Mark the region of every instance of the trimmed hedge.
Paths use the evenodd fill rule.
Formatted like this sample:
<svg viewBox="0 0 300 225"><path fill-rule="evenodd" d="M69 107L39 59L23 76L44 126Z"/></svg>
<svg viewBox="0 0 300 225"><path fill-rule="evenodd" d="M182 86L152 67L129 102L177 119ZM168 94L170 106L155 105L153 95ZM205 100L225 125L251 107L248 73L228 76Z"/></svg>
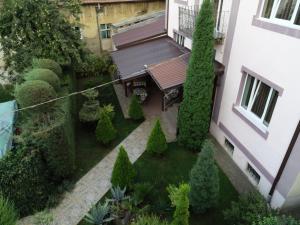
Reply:
<svg viewBox="0 0 300 225"><path fill-rule="evenodd" d="M48 69L34 69L25 74L25 77L24 77L26 81L40 80L44 81L48 83L57 91L59 90L61 85L58 76L52 71Z"/></svg>
<svg viewBox="0 0 300 225"><path fill-rule="evenodd" d="M48 69L52 71L60 77L62 76L62 69L60 65L56 62L54 60L42 58L38 58L40 59L33 59L32 66L33 68L37 68Z"/></svg>
<svg viewBox="0 0 300 225"><path fill-rule="evenodd" d="M35 80L31 81L27 81L20 85L16 87L15 94L16 99L19 104L22 108L30 106L44 102L57 97L57 95L54 89L51 85L44 81L38 80ZM46 112L53 108L55 104L54 102L46 104L45 104L33 109L32 108L33 112Z"/></svg>

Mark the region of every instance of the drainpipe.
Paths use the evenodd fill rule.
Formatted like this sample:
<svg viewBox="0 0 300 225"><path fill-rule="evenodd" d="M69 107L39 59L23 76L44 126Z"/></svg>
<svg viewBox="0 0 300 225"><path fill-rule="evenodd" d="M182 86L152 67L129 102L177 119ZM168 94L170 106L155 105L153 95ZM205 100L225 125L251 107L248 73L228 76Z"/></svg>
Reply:
<svg viewBox="0 0 300 225"><path fill-rule="evenodd" d="M297 140L300 133L300 120L296 128L293 136L290 143L283 160L276 176L273 183L269 193L268 200L269 204L271 202L273 195L275 191L277 185L283 173L289 158L295 145Z"/></svg>
<svg viewBox="0 0 300 225"><path fill-rule="evenodd" d="M98 31L99 44L100 50L100 55L102 52L102 44L100 32L99 21L99 17L98 15L101 11L101 7L99 3L98 4L95 8L96 14L97 29Z"/></svg>

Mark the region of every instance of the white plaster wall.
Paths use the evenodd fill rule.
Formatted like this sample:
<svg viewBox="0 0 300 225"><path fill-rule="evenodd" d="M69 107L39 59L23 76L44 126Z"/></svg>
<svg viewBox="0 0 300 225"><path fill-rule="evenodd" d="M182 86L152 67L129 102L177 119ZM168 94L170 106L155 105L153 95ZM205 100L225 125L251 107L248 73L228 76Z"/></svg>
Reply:
<svg viewBox="0 0 300 225"><path fill-rule="evenodd" d="M241 0L240 5L230 58L222 101L219 119L251 153L265 168L273 177L275 177L282 161L300 117L300 112L299 97L300 91L299 87L300 79L298 68L299 59L298 54L300 50L300 40L278 33L252 26L252 18L256 13L258 6L259 0ZM274 83L284 88L283 95L279 97L268 130L270 135L266 140L262 137L232 111L232 106L235 102L237 97L241 79L241 69L242 65L263 76ZM269 188L267 184L262 183L259 189L264 191ZM212 130L213 134L217 134Z"/></svg>

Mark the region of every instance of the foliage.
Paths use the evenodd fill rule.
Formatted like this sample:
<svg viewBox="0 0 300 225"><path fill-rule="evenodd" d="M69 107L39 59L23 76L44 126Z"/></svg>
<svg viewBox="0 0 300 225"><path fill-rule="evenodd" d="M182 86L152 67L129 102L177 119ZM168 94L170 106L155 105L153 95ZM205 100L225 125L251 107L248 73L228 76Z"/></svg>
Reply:
<svg viewBox="0 0 300 225"><path fill-rule="evenodd" d="M86 97L89 101L94 101L99 95L99 91L95 89L90 89L86 91L81 94Z"/></svg>
<svg viewBox="0 0 300 225"><path fill-rule="evenodd" d="M59 3L63 1L33 0L27 1L19 0L12 1L4 1L4 5L0 10L0 42L4 55L4 60L7 66L20 73L31 64L33 58L47 58L55 60L60 64L65 65L82 61L80 56L82 49L79 31L73 28L75 26L69 22L68 10L73 15L75 15L75 8L79 9L78 0L68 0L63 4Z"/></svg>
<svg viewBox="0 0 300 225"><path fill-rule="evenodd" d="M262 218L270 215L270 210L264 198L257 192L250 192L252 193L242 195L240 196L238 201L234 202L231 203L231 207L225 210L224 211L224 217L225 221L229 224L242 225L250 225L254 222L260 217Z"/></svg>
<svg viewBox="0 0 300 225"><path fill-rule="evenodd" d="M0 224L5 225L15 225L18 218L17 212L16 212L12 203L6 199L4 198L2 194L0 194Z"/></svg>
<svg viewBox="0 0 300 225"><path fill-rule="evenodd" d="M38 69L34 69L25 74L25 80L28 81L39 80L47 82L49 84L57 91L60 89L60 81L57 75L51 70L47 69L43 69L37 68Z"/></svg>
<svg viewBox="0 0 300 225"><path fill-rule="evenodd" d="M260 219L257 219L257 222L253 222L253 224L251 225L299 225L300 223L300 221L298 221L292 217L291 216L279 215L272 215L265 217L264 217Z"/></svg>
<svg viewBox="0 0 300 225"><path fill-rule="evenodd" d="M111 64L113 65L110 65L108 70L110 75L113 76L116 74L117 70L117 66L115 64Z"/></svg>
<svg viewBox="0 0 300 225"><path fill-rule="evenodd" d="M131 99L130 105L129 106L129 110L128 112L131 119L136 120L140 120L144 119L144 115L143 110L139 102L138 103L138 99L136 95L133 95Z"/></svg>
<svg viewBox="0 0 300 225"><path fill-rule="evenodd" d="M62 77L62 73L63 73L61 66L56 62L54 60L43 58L34 58L32 62L32 66L33 68L37 68L48 69L54 72L57 76Z"/></svg>
<svg viewBox="0 0 300 225"><path fill-rule="evenodd" d="M185 184L184 183L179 185L179 187L177 187L170 185L167 189L169 193L169 197L173 206L176 207L173 217L172 225L189 225L189 200L188 196L190 191L190 186L187 184Z"/></svg>
<svg viewBox="0 0 300 225"><path fill-rule="evenodd" d="M99 101L95 100L96 101L88 101L84 102L82 107L79 112L79 118L81 122L94 122L99 121L100 117L100 110Z"/></svg>
<svg viewBox="0 0 300 225"><path fill-rule="evenodd" d="M111 189L111 193L112 199L108 200L111 202L116 202L120 203L125 200L129 199L129 197L125 195L126 191L126 187L123 188L123 190L118 186L116 187L112 187Z"/></svg>
<svg viewBox="0 0 300 225"><path fill-rule="evenodd" d="M206 139L210 124L210 120L213 88L214 72L213 55L214 57L214 38L213 40L214 25L213 8L211 0L204 0L198 17L196 21L195 31L193 35L193 45L187 73L187 78L184 84L183 102L181 104L178 117L178 122L179 134L178 139L181 144L193 150L199 150L204 140Z"/></svg>
<svg viewBox="0 0 300 225"><path fill-rule="evenodd" d="M160 154L164 153L167 149L168 148L165 135L161 127L160 121L158 120L157 120L152 130L147 143L146 150L148 152L154 154Z"/></svg>
<svg viewBox="0 0 300 225"><path fill-rule="evenodd" d="M75 69L77 74L81 77L87 77L104 75L107 71L107 67L109 66L105 60L103 56L99 56L95 54L86 54L83 59L82 63L78 64Z"/></svg>
<svg viewBox="0 0 300 225"><path fill-rule="evenodd" d="M52 184L47 181L48 173L45 167L41 156L41 152L34 147L30 146L25 146L15 150L14 152L8 152L0 161L0 190L8 199L12 201L22 216L30 214L45 207Z"/></svg>
<svg viewBox="0 0 300 225"><path fill-rule="evenodd" d="M4 85L0 84L0 103L3 102L9 101L14 99L13 94L12 96L11 91L7 85Z"/></svg>
<svg viewBox="0 0 300 225"><path fill-rule="evenodd" d="M126 151L122 145L119 150L118 156L114 165L113 171L112 174L111 182L114 186L118 186L122 188L127 187L132 187L132 183L136 173L133 166L128 157L128 155Z"/></svg>
<svg viewBox="0 0 300 225"><path fill-rule="evenodd" d="M202 150L198 157L196 164L193 167L190 173L190 183L191 187L190 198L190 202L193 210L198 213L203 213L208 209L216 206L218 201L219 195L219 178L218 169L214 161L213 154L213 150L214 146L211 142L207 140L203 144Z"/></svg>
<svg viewBox="0 0 300 225"><path fill-rule="evenodd" d="M157 216L153 215L142 215L138 216L136 221L130 224L133 225L168 225L167 221L161 221Z"/></svg>
<svg viewBox="0 0 300 225"><path fill-rule="evenodd" d="M114 140L116 138L117 132L112 123L112 122L107 114L102 112L101 114L100 112L100 118L97 125L95 133L96 133L96 137L98 141L104 144L107 144Z"/></svg>
<svg viewBox="0 0 300 225"><path fill-rule="evenodd" d="M17 101L22 108L31 106L56 98L56 93L54 89L51 85L44 81L38 80L35 80L31 81L26 81L26 82L22 84L17 86L15 92L15 96ZM55 102L50 102L52 103L45 104L31 110L34 112L47 112L52 109L53 109Z"/></svg>
<svg viewBox="0 0 300 225"><path fill-rule="evenodd" d="M113 105L111 104L106 104L108 105L104 105L100 108L100 112L102 112L102 111L107 114L110 118L112 120L114 119L115 115L115 110Z"/></svg>
<svg viewBox="0 0 300 225"><path fill-rule="evenodd" d="M37 213L34 217L34 225L52 225L54 219L52 214L47 211L48 210Z"/></svg>
<svg viewBox="0 0 300 225"><path fill-rule="evenodd" d="M133 190L133 200L135 205L138 205L142 203L145 199L146 198L150 195L154 188L152 184L147 182L141 182L143 183L138 183L134 185Z"/></svg>
<svg viewBox="0 0 300 225"><path fill-rule="evenodd" d="M91 224L100 225L105 224L113 220L114 218L109 215L110 213L110 207L108 204L108 202L107 202L103 204L99 203L91 209L90 213L88 213L84 219L86 221Z"/></svg>

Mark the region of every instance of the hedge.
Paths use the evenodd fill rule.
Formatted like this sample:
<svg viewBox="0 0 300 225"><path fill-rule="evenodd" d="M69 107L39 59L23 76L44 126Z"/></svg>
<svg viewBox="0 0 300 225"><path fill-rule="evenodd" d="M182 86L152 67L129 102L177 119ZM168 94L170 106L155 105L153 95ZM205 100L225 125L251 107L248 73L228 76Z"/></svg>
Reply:
<svg viewBox="0 0 300 225"><path fill-rule="evenodd" d="M40 80L44 81L48 83L57 91L60 89L60 81L57 75L52 71L48 69L33 69L24 75L25 80L29 81L36 80Z"/></svg>
<svg viewBox="0 0 300 225"><path fill-rule="evenodd" d="M48 69L52 71L60 77L62 76L62 69L60 65L56 62L54 60L48 59L38 58L40 59L33 59L33 60L32 64L33 68L37 68Z"/></svg>

